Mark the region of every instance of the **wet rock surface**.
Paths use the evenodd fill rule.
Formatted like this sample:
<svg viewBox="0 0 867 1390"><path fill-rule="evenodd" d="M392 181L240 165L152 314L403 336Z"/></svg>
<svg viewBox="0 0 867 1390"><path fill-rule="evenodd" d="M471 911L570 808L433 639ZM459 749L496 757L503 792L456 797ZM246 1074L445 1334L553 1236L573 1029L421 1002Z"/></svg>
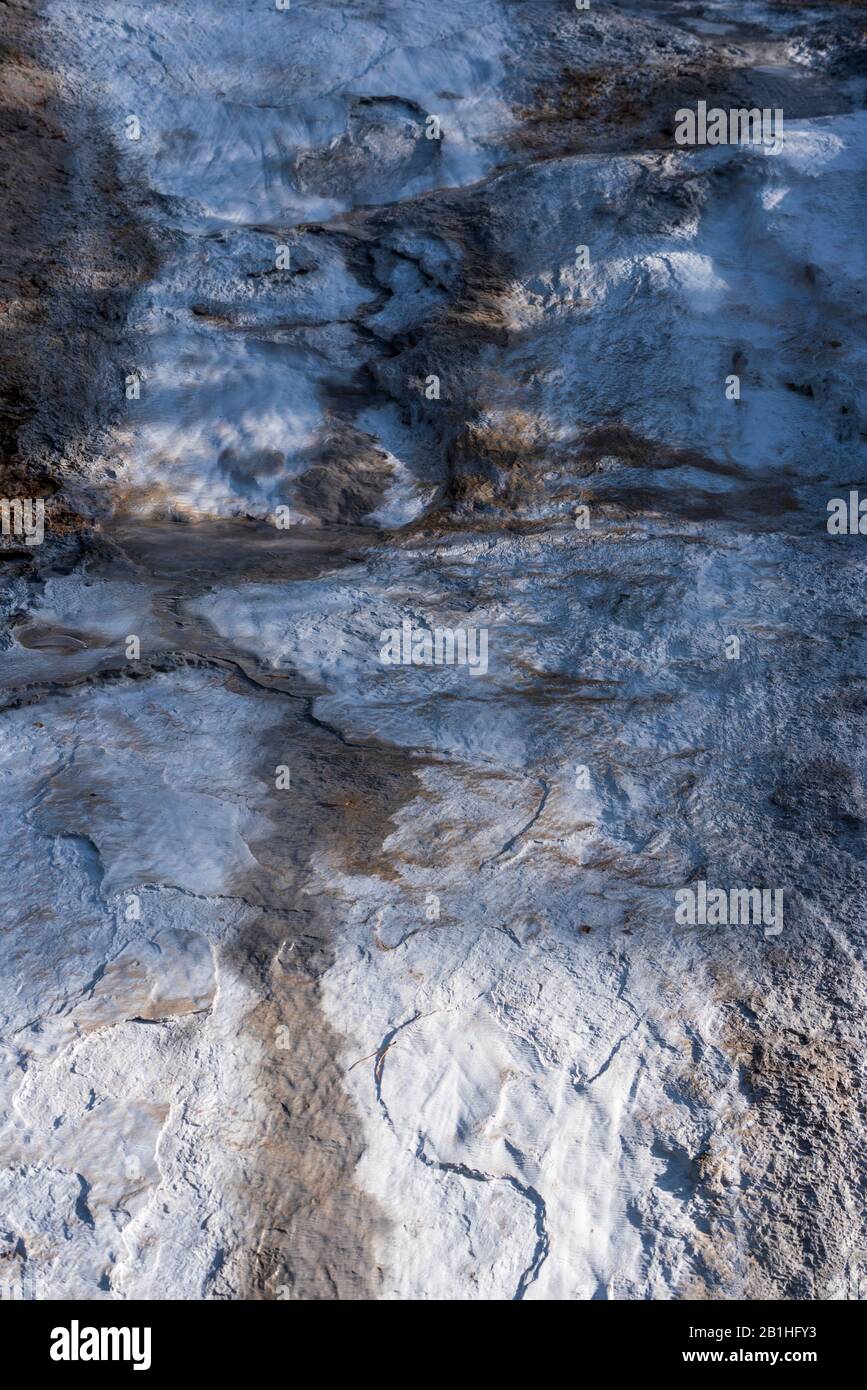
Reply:
<svg viewBox="0 0 867 1390"><path fill-rule="evenodd" d="M865 455L865 8L849 4L622 3L579 11L549 3L307 4L284 12L247 0L220 19L203 3L5 5L17 30L2 73L25 113L3 148L43 174L32 197L15 191L3 245L49 237L50 251L10 261L2 345L5 496L48 497L45 543L0 542L0 774L3 792L0 1282L27 1298L850 1298L864 1250L864 539L827 532L827 501L861 485ZM676 145L675 111L697 103L783 109L783 148ZM675 920L676 892L702 884L783 890L785 922L691 926ZM486 633L485 664L386 664L382 645L404 629Z"/></svg>

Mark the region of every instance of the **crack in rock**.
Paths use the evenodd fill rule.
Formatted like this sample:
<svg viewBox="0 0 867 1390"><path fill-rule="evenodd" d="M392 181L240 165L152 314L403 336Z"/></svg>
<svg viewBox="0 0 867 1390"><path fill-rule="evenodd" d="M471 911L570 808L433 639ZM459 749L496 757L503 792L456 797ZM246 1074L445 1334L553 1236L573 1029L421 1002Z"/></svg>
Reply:
<svg viewBox="0 0 867 1390"><path fill-rule="evenodd" d="M550 793L550 786L541 776L538 780L542 790L542 795L538 807L529 821L513 836L508 840L496 854L485 860L479 865L480 869L491 863L495 862L510 851L513 846L536 824L543 812Z"/></svg>
<svg viewBox="0 0 867 1390"><path fill-rule="evenodd" d="M547 1214L545 1202L537 1190L528 1184L524 1184L511 1175L489 1174L462 1164L433 1159L426 1153L424 1137L420 1132L415 1156L424 1166L472 1181L483 1183L501 1182L510 1187L529 1203L533 1209L536 1243L531 1260L522 1272L511 1301L522 1301L528 1289L537 1279L542 1266L549 1253L550 1243L546 1222ZM514 1157L521 1159L513 1145L507 1144L507 1148Z"/></svg>

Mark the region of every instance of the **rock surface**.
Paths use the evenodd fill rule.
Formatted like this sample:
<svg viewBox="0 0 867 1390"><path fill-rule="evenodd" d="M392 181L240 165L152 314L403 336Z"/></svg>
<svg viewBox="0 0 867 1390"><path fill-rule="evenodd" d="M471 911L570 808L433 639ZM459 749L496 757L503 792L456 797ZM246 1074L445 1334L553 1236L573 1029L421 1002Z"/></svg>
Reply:
<svg viewBox="0 0 867 1390"><path fill-rule="evenodd" d="M0 1161L0 1284L8 1297L142 1298L630 1299L858 1297L865 1255L864 968L867 825L863 536L829 536L827 502L864 483L867 9L851 4L597 3L587 12L534 0L232 5L48 0L7 6L17 47L6 52L1 80L21 105L4 147L33 174L33 191L15 190L3 243L37 248L10 261L2 341L4 495L48 498L45 544L0 541L2 858ZM783 148L677 146L674 112L697 102L784 110ZM783 925L678 924L675 893L702 884L783 890ZM382 643L403 625L487 633L487 667L384 664Z"/></svg>

